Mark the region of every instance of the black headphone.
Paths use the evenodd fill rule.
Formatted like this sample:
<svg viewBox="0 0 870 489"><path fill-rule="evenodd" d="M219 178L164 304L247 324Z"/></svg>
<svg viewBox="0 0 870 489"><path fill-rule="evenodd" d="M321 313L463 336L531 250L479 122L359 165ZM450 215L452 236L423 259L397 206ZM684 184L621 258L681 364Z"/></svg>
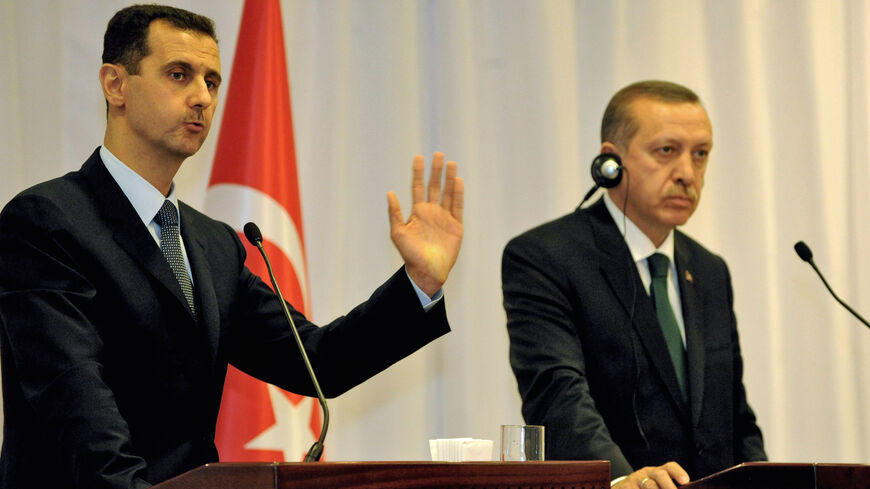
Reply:
<svg viewBox="0 0 870 489"><path fill-rule="evenodd" d="M612 153L602 153L595 157L591 165L591 175L597 187L612 188L618 185L621 181L623 168L620 157L616 154Z"/></svg>
<svg viewBox="0 0 870 489"><path fill-rule="evenodd" d="M593 195L598 188L612 188L618 185L621 181L624 168L623 168L620 157L616 154L612 153L602 153L595 157L591 166L591 175L595 184L588 192L585 196L580 205L581 206Z"/></svg>

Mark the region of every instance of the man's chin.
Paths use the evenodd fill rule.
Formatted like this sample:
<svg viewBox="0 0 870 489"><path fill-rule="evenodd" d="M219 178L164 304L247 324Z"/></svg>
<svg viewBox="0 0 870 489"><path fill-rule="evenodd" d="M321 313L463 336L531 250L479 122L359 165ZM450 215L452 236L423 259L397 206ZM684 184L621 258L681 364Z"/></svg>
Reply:
<svg viewBox="0 0 870 489"><path fill-rule="evenodd" d="M661 215L661 221L671 227L682 226L687 222L694 212L694 208L690 209L670 209Z"/></svg>
<svg viewBox="0 0 870 489"><path fill-rule="evenodd" d="M196 154L202 146L202 141L198 144L194 145L187 145L176 148L174 148L174 152L176 156L183 158L188 158Z"/></svg>
<svg viewBox="0 0 870 489"><path fill-rule="evenodd" d="M684 216L676 216L670 220L671 227L675 227L685 225L688 221L691 216L692 215L688 215Z"/></svg>

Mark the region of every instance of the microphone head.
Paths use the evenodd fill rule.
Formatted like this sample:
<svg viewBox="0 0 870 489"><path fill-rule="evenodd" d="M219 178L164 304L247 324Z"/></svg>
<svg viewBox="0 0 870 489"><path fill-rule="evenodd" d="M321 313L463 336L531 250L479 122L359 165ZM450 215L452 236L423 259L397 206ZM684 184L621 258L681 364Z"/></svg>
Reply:
<svg viewBox="0 0 870 489"><path fill-rule="evenodd" d="M802 260L807 262L811 262L813 258L813 254L809 247L802 241L798 241L794 246L795 251Z"/></svg>
<svg viewBox="0 0 870 489"><path fill-rule="evenodd" d="M244 233L249 242L253 245L256 246L262 242L262 235L257 225L253 222L249 222L244 225Z"/></svg>

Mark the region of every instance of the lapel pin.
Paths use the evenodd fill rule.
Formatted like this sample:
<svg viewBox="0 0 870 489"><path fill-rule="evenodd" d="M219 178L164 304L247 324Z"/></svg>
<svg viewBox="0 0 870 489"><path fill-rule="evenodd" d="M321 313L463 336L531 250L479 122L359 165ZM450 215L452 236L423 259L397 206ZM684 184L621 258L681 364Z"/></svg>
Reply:
<svg viewBox="0 0 870 489"><path fill-rule="evenodd" d="M684 274L686 281L693 284L693 277L691 273L687 270L685 270Z"/></svg>

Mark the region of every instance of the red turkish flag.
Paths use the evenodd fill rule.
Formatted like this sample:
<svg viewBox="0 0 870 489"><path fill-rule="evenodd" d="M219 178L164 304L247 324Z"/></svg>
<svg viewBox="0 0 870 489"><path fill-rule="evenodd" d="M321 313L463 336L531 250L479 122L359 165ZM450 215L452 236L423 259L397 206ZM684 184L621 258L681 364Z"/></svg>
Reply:
<svg viewBox="0 0 870 489"><path fill-rule="evenodd" d="M248 220L258 223L264 234L263 246L269 256L284 297L306 316L310 311L307 275L289 89L280 6L278 0L247 0L245 4L208 193L206 207L209 214L232 225L239 232L248 252L247 267L270 284L266 268L257 250L246 241L241 230ZM221 461L297 461L302 459L319 434L321 423L319 404L313 399L285 392L252 378L230 366L227 376L217 427L216 441Z"/></svg>

